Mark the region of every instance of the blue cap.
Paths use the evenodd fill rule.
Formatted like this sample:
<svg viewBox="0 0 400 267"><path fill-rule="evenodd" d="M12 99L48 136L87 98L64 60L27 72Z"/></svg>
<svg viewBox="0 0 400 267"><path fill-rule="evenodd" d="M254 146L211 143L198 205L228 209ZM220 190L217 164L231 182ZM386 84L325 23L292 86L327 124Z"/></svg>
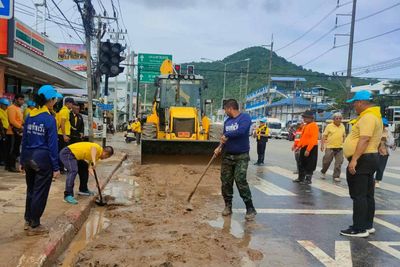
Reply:
<svg viewBox="0 0 400 267"><path fill-rule="evenodd" d="M6 98L0 98L0 104L2 104L8 106L10 105L10 101Z"/></svg>
<svg viewBox="0 0 400 267"><path fill-rule="evenodd" d="M263 118L259 120L261 121L259 122L266 123L267 121L267 119Z"/></svg>
<svg viewBox="0 0 400 267"><path fill-rule="evenodd" d="M39 95L42 94L45 96L46 100L49 100L55 98L61 98L63 97L62 94L58 93L53 86L49 85L44 85L39 89L38 93Z"/></svg>
<svg viewBox="0 0 400 267"><path fill-rule="evenodd" d="M388 126L389 124L389 122L387 118L382 118L382 121L383 125Z"/></svg>
<svg viewBox="0 0 400 267"><path fill-rule="evenodd" d="M36 105L36 103L34 101L30 100L27 101L27 106L30 107L35 107Z"/></svg>
<svg viewBox="0 0 400 267"><path fill-rule="evenodd" d="M372 96L371 92L370 92L366 90L363 90L356 92L352 99L350 99L345 102L350 103L351 103L355 101L368 101L372 100Z"/></svg>

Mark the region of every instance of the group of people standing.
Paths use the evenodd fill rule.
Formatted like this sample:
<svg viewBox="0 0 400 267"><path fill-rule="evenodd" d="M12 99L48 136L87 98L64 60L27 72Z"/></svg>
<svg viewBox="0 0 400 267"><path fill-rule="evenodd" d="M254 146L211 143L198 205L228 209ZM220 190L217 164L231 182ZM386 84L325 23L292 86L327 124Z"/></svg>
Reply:
<svg viewBox="0 0 400 267"><path fill-rule="evenodd" d="M25 222L24 228L28 235L33 235L47 233L48 229L42 225L40 219L45 209L52 180L60 175L60 171L65 167L67 172L66 187L64 201L74 205L78 203L73 198L73 189L75 177L79 173L81 183L79 191L83 195L90 195L94 194L87 188L88 173L93 171L98 160L110 157L114 152L111 146L103 148L94 143L86 142L81 142L83 137L83 120L79 112L79 108L70 97L63 100L65 104L59 113L54 113L54 106L62 96L50 85L43 85L33 96L33 100L28 100L28 107L25 111L25 119L21 107L24 103L24 96L16 94L12 106L7 98L0 98L0 111L2 139L0 145L7 147L8 156L6 156L6 170L16 172L16 159L19 155L20 170L25 172L27 188L26 203L24 218ZM2 137L5 131L5 138ZM0 151L4 151L1 146Z"/></svg>
<svg viewBox="0 0 400 267"><path fill-rule="evenodd" d="M350 196L353 202L353 224L339 233L342 235L356 237L367 237L375 232L373 221L375 210L374 189L378 187L391 150L394 149L394 139L387 127L389 122L381 115L380 108L374 105L372 101L372 94L368 91L363 90L356 93L353 98L346 102L352 104L358 117L352 121L350 133L346 136L346 131L342 121L342 113L334 113L333 122L328 125L322 134L320 145L321 152L325 151L321 173L321 178L325 179L327 171L334 158L333 182L340 182L341 166L345 158L349 162L345 172ZM233 184L235 182L240 195L246 206L246 220L252 220L257 213L253 205L251 192L246 177L249 159L249 132L251 121L249 115L239 111L237 101L230 99L225 102L224 108L227 118L224 123L224 130L221 139L221 145L215 151L216 156L222 153L221 180L221 191L225 204L225 208L222 212L222 216L229 216L232 212ZM295 153L298 169L298 177L293 182L307 185L312 183L312 176L317 166L318 152L319 129L312 111L308 110L302 114L303 122L299 124L292 149ZM264 161L265 145L268 140L268 127L263 119L253 135L257 140L258 159L255 165L262 165Z"/></svg>

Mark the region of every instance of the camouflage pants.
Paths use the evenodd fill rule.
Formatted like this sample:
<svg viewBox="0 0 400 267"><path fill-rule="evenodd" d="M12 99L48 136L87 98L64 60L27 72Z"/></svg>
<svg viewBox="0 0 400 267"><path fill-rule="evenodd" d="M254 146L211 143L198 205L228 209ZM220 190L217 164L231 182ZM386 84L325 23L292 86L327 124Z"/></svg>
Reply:
<svg viewBox="0 0 400 267"><path fill-rule="evenodd" d="M252 198L251 192L246 178L247 173L248 163L250 158L247 152L242 154L235 155L229 154L224 154L222 159L221 172L221 190L223 198L227 202L231 202L233 197L233 183L235 182L238 189L240 195L244 202L250 201Z"/></svg>

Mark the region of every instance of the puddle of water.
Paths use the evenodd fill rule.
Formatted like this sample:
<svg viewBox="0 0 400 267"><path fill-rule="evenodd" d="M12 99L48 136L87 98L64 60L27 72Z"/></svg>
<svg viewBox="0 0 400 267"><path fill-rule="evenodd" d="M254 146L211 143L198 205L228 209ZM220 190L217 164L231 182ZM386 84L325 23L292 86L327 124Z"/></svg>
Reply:
<svg viewBox="0 0 400 267"><path fill-rule="evenodd" d="M211 227L222 229L223 232L225 232L229 233L238 238L243 238L245 233L243 226L237 221L233 219L229 216L225 217L220 217L215 220L211 221L208 221L209 225L213 226Z"/></svg>
<svg viewBox="0 0 400 267"><path fill-rule="evenodd" d="M64 254L63 260L62 267L67 267L74 266L74 261L79 252L85 248L87 244L93 240L97 234L108 227L110 223L108 219L104 217L105 208L97 208L92 210L87 221L84 224Z"/></svg>

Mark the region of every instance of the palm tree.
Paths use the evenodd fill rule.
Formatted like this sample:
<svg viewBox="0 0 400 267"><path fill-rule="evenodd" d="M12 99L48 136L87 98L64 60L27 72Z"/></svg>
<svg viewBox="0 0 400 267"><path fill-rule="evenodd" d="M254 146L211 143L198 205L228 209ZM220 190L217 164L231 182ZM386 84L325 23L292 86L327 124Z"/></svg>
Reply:
<svg viewBox="0 0 400 267"><path fill-rule="evenodd" d="M389 90L390 94L400 94L400 80L392 80L394 81L390 81L386 84L385 85L384 90Z"/></svg>

